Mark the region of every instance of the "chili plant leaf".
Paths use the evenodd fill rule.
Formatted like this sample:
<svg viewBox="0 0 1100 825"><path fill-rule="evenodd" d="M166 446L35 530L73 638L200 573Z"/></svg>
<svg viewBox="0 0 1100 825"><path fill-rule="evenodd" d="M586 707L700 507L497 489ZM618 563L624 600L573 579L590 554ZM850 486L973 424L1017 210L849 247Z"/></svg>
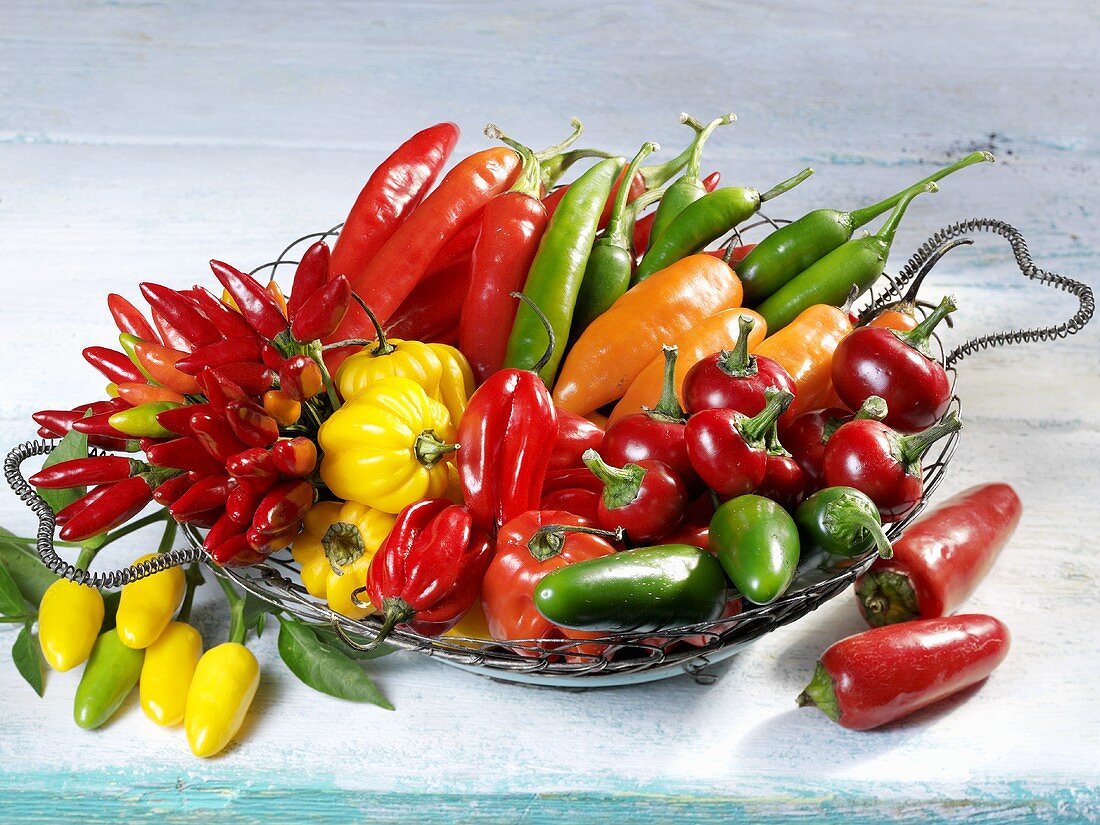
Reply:
<svg viewBox="0 0 1100 825"><path fill-rule="evenodd" d="M18 585L5 565L0 564L0 615L11 618L24 618L33 616L33 609L24 597Z"/></svg>
<svg viewBox="0 0 1100 825"><path fill-rule="evenodd" d="M273 610L271 605L250 593L246 593L244 598L243 617L246 629L254 630L259 637L262 633L265 616Z"/></svg>
<svg viewBox="0 0 1100 825"><path fill-rule="evenodd" d="M86 435L71 429L60 441L47 458L43 465L43 469L65 461L73 459L84 458L88 456L88 443ZM36 488L38 494L51 508L55 513L69 504L75 501L87 491L83 486L64 489L50 489Z"/></svg>
<svg viewBox="0 0 1100 825"><path fill-rule="evenodd" d="M58 577L54 574L42 563L37 554L23 543L11 539L12 534L0 526L0 561L17 584L24 600L37 607L45 591Z"/></svg>
<svg viewBox="0 0 1100 825"><path fill-rule="evenodd" d="M348 645L327 626L310 626L322 643L343 653L350 658L363 661L382 657L395 652L397 648L387 644L382 644L369 651L359 650ZM364 644L371 640L353 633L349 633L352 639Z"/></svg>
<svg viewBox="0 0 1100 825"><path fill-rule="evenodd" d="M19 672L40 697L44 694L45 684L45 666L38 641L27 623L17 637L12 649L12 658Z"/></svg>
<svg viewBox="0 0 1100 825"><path fill-rule="evenodd" d="M389 710L394 709L357 662L338 650L321 642L316 633L307 626L293 619L279 616L280 629L278 641L278 648L280 655L289 668L302 682L316 690L339 698L360 702L368 702Z"/></svg>

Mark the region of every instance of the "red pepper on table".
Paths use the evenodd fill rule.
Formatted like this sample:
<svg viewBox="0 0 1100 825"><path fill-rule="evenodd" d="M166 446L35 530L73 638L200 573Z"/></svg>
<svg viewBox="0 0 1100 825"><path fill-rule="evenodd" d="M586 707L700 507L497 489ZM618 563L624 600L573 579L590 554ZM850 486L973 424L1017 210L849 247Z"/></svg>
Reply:
<svg viewBox="0 0 1100 825"><path fill-rule="evenodd" d="M685 428L685 440L692 465L702 480L719 495L731 497L746 495L758 489L765 477L767 461L766 436L772 425L793 400L793 394L784 390L767 389L767 402L763 410L752 418L731 409L708 409L692 415Z"/></svg>
<svg viewBox="0 0 1100 825"><path fill-rule="evenodd" d="M208 453L198 438L191 436L184 436L179 438L152 445L146 451L146 455L151 463L157 466L179 469L206 475L223 471L224 464Z"/></svg>
<svg viewBox="0 0 1100 825"><path fill-rule="evenodd" d="M204 287L197 285L187 293L192 299L200 310L218 329L224 338L233 339L245 337L254 338L259 338L257 333L239 312L233 310Z"/></svg>
<svg viewBox="0 0 1100 825"><path fill-rule="evenodd" d="M890 559L879 559L856 583L856 597L862 613L872 627L920 618L940 617L952 613L972 594L1014 532L1021 516L1022 504L1012 487L1001 482L972 487L952 497L915 521L893 545L895 555Z"/></svg>
<svg viewBox="0 0 1100 825"><path fill-rule="evenodd" d="M383 615L383 625L373 645L380 643L395 626L405 626L423 635L436 636L453 627L471 607L478 597L479 588L492 555L492 544L488 536L476 526L468 510L445 499L427 499L408 506L399 514L391 531L372 560L367 575L366 590L371 602Z"/></svg>
<svg viewBox="0 0 1100 825"><path fill-rule="evenodd" d="M636 220L633 235L633 248L639 254L643 253L649 246L653 224L656 216L656 210ZM721 175L720 171L715 171L702 180L703 187L708 193L714 191L720 183Z"/></svg>
<svg viewBox="0 0 1100 825"><path fill-rule="evenodd" d="M286 360L278 371L280 388L294 399L301 402L310 400L323 389L323 376L319 367L313 359L305 355L298 355Z"/></svg>
<svg viewBox="0 0 1100 825"><path fill-rule="evenodd" d="M282 474L294 478L305 478L311 475L316 468L318 457L317 445L309 438L299 436L293 438L278 440L271 449L272 458L275 466Z"/></svg>
<svg viewBox="0 0 1100 825"><path fill-rule="evenodd" d="M160 284L147 282L140 284L141 291L155 313L159 313L191 346L200 346L220 340L222 336L216 325L202 314L188 296Z"/></svg>
<svg viewBox="0 0 1100 825"><path fill-rule="evenodd" d="M221 261L211 260L210 265L215 276L228 293L233 297L242 316L252 329L268 340L273 340L288 328L288 322L275 298L253 277Z"/></svg>
<svg viewBox="0 0 1100 825"><path fill-rule="evenodd" d="M439 343L458 343L459 320L469 288L471 275L471 259L466 257L431 273L418 284L387 322L385 330L387 336L409 341L421 341Z"/></svg>
<svg viewBox="0 0 1100 825"><path fill-rule="evenodd" d="M271 451L261 448L250 448L230 456L225 463L225 467L231 475L243 485L257 492L266 492L278 481L280 474L273 455Z"/></svg>
<svg viewBox="0 0 1100 825"><path fill-rule="evenodd" d="M64 461L46 468L31 476L28 480L31 485L38 488L58 489L118 482L124 480L142 469L142 462L127 458L114 456L95 456Z"/></svg>
<svg viewBox="0 0 1100 825"><path fill-rule="evenodd" d="M197 412L192 415L191 422L191 428L194 438L208 455L220 462L224 465L230 457L246 449L246 445L239 440L224 417L210 412Z"/></svg>
<svg viewBox="0 0 1100 825"><path fill-rule="evenodd" d="M207 476L194 483L188 490L169 506L169 512L178 522L186 523L196 516L217 507L223 507L233 489L233 482L227 474Z"/></svg>
<svg viewBox="0 0 1100 825"><path fill-rule="evenodd" d="M901 435L882 422L870 420L854 420L843 425L829 438L825 452L824 479L827 486L851 486L866 494L878 508L883 522L898 521L917 505L923 493L923 475L921 460L924 454L936 441L961 428L962 424L957 414L953 412L943 420L920 433Z"/></svg>
<svg viewBox="0 0 1100 825"><path fill-rule="evenodd" d="M67 541L80 541L106 532L126 522L144 508L152 499L152 489L148 480L142 475L137 475L111 485L108 491L98 496L68 517L60 532L61 539Z"/></svg>
<svg viewBox="0 0 1100 825"><path fill-rule="evenodd" d="M222 338L215 342L197 348L176 363L176 368L189 375L196 376L206 367L218 367L230 364L259 361L262 353L262 344L260 339L254 335L231 338Z"/></svg>
<svg viewBox="0 0 1100 825"><path fill-rule="evenodd" d="M329 276L330 250L322 238L310 246L303 254L296 268L290 296L287 302L287 315L293 324L302 307L323 287ZM338 273L337 278L343 274Z"/></svg>
<svg viewBox="0 0 1100 825"><path fill-rule="evenodd" d="M351 301L351 289L347 277L338 275L318 290L298 308L290 326L294 340L305 343L322 339L333 333L342 321Z"/></svg>
<svg viewBox="0 0 1100 825"><path fill-rule="evenodd" d="M582 457L586 450L599 448L605 436L604 430L590 420L560 407L556 407L558 430L548 467L549 471L583 467L584 465Z"/></svg>
<svg viewBox="0 0 1100 825"><path fill-rule="evenodd" d="M596 451L589 449L583 456L584 463L603 484L604 488L598 507L598 524L606 530L623 529L632 545L652 543L669 532L682 521L689 502L686 485L665 462L653 460L643 460L636 463L628 463L619 469L604 462Z"/></svg>
<svg viewBox="0 0 1100 825"><path fill-rule="evenodd" d="M266 447L274 443L279 438L279 427L277 422L259 405L251 401L230 401L225 408L226 418L234 434L245 444L252 447Z"/></svg>
<svg viewBox="0 0 1100 825"><path fill-rule="evenodd" d="M85 348L82 353L86 361L94 367L105 377L110 381L115 383L136 382L145 383L146 379L127 356L120 352L104 347L94 346Z"/></svg>
<svg viewBox="0 0 1100 825"><path fill-rule="evenodd" d="M814 705L843 727L855 730L867 730L892 722L984 680L1003 661L1009 650L1010 636L1007 628L998 620L986 615L974 614L910 621L873 629L839 641L826 650L819 660L813 679L798 700L799 706Z"/></svg>
<svg viewBox="0 0 1100 825"><path fill-rule="evenodd" d="M107 297L108 308L120 333L132 335L140 339L152 341L156 339L156 332L140 311L122 296L111 292Z"/></svg>
<svg viewBox="0 0 1100 825"><path fill-rule="evenodd" d="M824 459L827 442L833 433L843 424L856 419L882 420L887 408L881 398L871 397L865 401L862 407L855 413L839 407L834 407L805 413L795 418L781 433L782 443L788 449L803 471L806 494L814 492L824 486Z"/></svg>
<svg viewBox="0 0 1100 825"><path fill-rule="evenodd" d="M381 249L429 192L458 140L459 130L454 123L439 123L418 132L394 151L375 171L362 189L344 223L336 242L329 265L329 273L346 276L357 290L363 281L363 273Z"/></svg>

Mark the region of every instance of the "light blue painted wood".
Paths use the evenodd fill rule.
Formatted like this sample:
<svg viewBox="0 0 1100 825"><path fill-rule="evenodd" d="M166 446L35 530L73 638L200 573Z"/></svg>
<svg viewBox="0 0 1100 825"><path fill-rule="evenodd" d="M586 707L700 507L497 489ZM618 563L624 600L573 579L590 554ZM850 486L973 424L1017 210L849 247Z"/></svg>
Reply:
<svg viewBox="0 0 1100 825"><path fill-rule="evenodd" d="M992 148L1000 164L966 171L915 204L895 244L899 260L937 226L975 214L1005 218L1025 231L1039 263L1097 284L1098 18L1093 2L931 1L921 4L586 3L135 3L8 0L0 33L0 311L6 392L0 399L0 443L29 437L28 414L48 402L73 404L102 393L101 381L79 363L79 348L114 337L101 297L153 277L180 286L206 279L203 262L214 255L246 265L269 259L289 238L339 220L369 172L407 134L436 118L460 121L466 151L485 145L477 130L490 119L535 146L556 141L576 114L589 126L584 142L627 152L646 138L672 149L685 140L675 114L737 111L741 120L712 141L706 157L730 182L766 186L810 163L819 174L773 206L776 215L866 203L971 148ZM278 662L270 634L250 643L263 664L263 684L241 740L216 761L196 762L178 732L154 729L133 704L101 732L81 733L69 721L77 674L51 674L45 699L37 700L8 665L0 668L0 822L284 821L655 822L820 821L1097 821L1100 778L1095 742L1100 720L1089 675L1100 670L1100 568L1095 551L1100 430L1097 334L1091 331L1058 347L983 354L964 364L960 380L968 426L943 493L1002 477L1018 487L1027 509L1017 537L968 608L997 614L1014 630L1014 652L977 693L884 731L855 735L792 703L824 645L862 628L851 602L843 597L718 667L719 683L703 688L688 680L577 694L497 684L413 657L390 656L371 667L398 712L349 705L305 690ZM933 285L959 294L958 336L1068 315L1070 300L1017 281L1001 241L989 240L944 262ZM209 644L224 636L223 608L207 591L195 617ZM0 524L30 527L18 502L0 496ZM119 563L139 550L137 542L104 560ZM1078 403L1053 400L1070 390Z"/></svg>

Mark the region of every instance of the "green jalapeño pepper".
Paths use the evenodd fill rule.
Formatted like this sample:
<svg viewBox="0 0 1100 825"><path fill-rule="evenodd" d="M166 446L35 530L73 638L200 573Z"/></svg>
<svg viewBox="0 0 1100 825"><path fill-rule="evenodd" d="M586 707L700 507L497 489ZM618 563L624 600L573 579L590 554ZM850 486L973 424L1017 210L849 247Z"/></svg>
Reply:
<svg viewBox="0 0 1100 825"><path fill-rule="evenodd" d="M112 629L100 634L93 647L75 695L74 704L74 718L78 726L85 729L98 728L110 719L133 689L139 679L144 658L144 651L128 647L123 644L116 631Z"/></svg>
<svg viewBox="0 0 1100 825"><path fill-rule="evenodd" d="M876 505L863 492L851 487L837 486L820 490L809 497L795 510L794 519L799 531L803 564L824 568L841 565L847 560L855 559L875 547L882 558L892 557L891 545L881 527L881 519Z"/></svg>
<svg viewBox="0 0 1100 825"><path fill-rule="evenodd" d="M553 624L572 629L606 633L655 632L716 620L721 617L726 600L727 583L721 567L713 557L699 548L684 544L670 544L629 550L580 562L557 569L540 579L534 594L534 602L540 613Z"/></svg>
<svg viewBox="0 0 1100 825"><path fill-rule="evenodd" d="M529 271L523 290L549 319L555 335L556 344L549 360L540 370L540 375L548 385L552 384L567 345L575 306L600 219L613 185L624 165L624 159L617 157L599 162L570 186L550 220ZM518 308L507 347L504 366L527 370L536 365L546 348L546 332L542 322L530 307L521 304Z"/></svg>
<svg viewBox="0 0 1100 825"><path fill-rule="evenodd" d="M778 504L770 499L755 495L743 495L722 504L713 515L710 526L709 545L732 582L749 601L758 604L768 604L781 596L789 586L794 576L800 555L800 544L797 526L789 514Z"/></svg>

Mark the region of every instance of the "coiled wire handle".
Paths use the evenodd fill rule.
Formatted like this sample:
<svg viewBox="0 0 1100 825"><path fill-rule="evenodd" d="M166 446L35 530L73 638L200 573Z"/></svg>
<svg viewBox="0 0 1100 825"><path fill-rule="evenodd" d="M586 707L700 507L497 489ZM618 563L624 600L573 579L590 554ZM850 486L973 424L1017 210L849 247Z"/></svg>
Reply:
<svg viewBox="0 0 1100 825"><path fill-rule="evenodd" d="M1025 239L1017 229L1004 221L988 218L971 218L945 227L933 234L913 255L889 287L875 301L874 307L879 308L889 301L900 297L904 288L918 273L923 266L947 241L981 231L997 234L1005 238L1011 246L1019 270L1026 277L1078 297L1079 307L1076 313L1063 323L1046 327L1025 328L990 334L969 339L952 350L945 359L945 366L952 369L966 356L985 349L1031 342L1037 342L1065 338L1080 331L1091 319L1095 310L1094 291L1085 283L1038 268L1033 262Z"/></svg>
<svg viewBox="0 0 1100 825"><path fill-rule="evenodd" d="M57 444L45 441L28 441L14 448L6 457L4 467L5 479L14 492L38 516L37 551L44 564L56 575L89 586L113 589L173 567L203 560L205 555L201 548L192 546L172 550L141 563L117 570L101 573L91 573L68 563L57 554L53 541L55 514L49 505L39 496L22 475L21 464L29 458L50 453Z"/></svg>

